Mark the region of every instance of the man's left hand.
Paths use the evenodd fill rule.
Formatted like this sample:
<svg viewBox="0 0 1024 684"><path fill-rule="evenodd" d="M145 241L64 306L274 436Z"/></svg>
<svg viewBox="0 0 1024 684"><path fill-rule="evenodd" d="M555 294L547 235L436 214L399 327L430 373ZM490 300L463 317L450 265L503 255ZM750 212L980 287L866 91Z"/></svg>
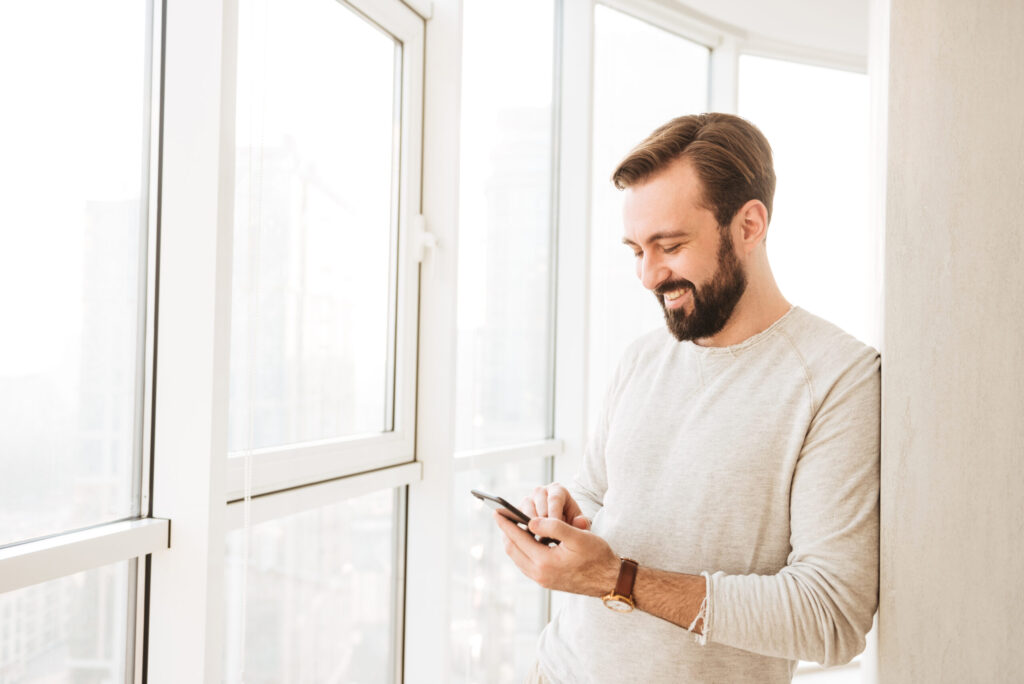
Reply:
<svg viewBox="0 0 1024 684"><path fill-rule="evenodd" d="M544 588L591 596L605 596L614 586L619 572L620 560L605 540L589 531L585 531L554 518L532 518L527 532L496 511L493 516L506 538L504 550L523 573ZM535 541L534 535L558 539L561 543L553 548Z"/></svg>

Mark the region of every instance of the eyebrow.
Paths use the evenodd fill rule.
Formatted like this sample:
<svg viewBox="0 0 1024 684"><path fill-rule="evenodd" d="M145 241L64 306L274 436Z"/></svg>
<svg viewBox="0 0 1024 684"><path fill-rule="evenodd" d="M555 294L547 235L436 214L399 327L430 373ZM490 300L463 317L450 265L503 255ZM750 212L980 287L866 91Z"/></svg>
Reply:
<svg viewBox="0 0 1024 684"><path fill-rule="evenodd" d="M676 231L672 231L656 233L648 238L647 242L653 242L664 239L673 238L685 237L690 235L690 232L685 230L680 230ZM624 245L640 246L634 242L624 237L622 241Z"/></svg>

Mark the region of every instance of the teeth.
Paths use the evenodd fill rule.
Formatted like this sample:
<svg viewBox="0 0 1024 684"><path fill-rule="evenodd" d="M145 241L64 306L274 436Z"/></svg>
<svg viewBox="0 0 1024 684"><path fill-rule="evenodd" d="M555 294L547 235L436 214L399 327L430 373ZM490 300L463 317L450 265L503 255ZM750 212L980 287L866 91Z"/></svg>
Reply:
<svg viewBox="0 0 1024 684"><path fill-rule="evenodd" d="M684 289L680 289L672 292L667 293L663 296L668 300L673 301L683 295L685 291Z"/></svg>

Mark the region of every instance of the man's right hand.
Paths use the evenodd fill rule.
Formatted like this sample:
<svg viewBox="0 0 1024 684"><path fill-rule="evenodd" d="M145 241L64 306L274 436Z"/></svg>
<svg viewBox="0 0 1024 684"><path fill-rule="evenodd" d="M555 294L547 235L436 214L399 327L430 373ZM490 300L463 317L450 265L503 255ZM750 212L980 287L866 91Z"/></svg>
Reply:
<svg viewBox="0 0 1024 684"><path fill-rule="evenodd" d="M525 497L519 506L525 514L532 518L541 517L555 518L582 530L590 530L590 522L583 514L581 509L566 488L558 483L552 483L546 486L540 486L535 489L532 497Z"/></svg>

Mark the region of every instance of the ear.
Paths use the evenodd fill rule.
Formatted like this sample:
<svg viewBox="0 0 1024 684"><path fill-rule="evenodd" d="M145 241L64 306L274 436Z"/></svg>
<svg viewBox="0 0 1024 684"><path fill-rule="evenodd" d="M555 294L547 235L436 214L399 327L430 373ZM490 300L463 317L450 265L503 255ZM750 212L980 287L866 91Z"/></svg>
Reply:
<svg viewBox="0 0 1024 684"><path fill-rule="evenodd" d="M768 215L766 206L759 200L754 199L747 202L736 214L733 221L734 234L737 245L743 253L750 253L755 247L764 242L768 227Z"/></svg>

